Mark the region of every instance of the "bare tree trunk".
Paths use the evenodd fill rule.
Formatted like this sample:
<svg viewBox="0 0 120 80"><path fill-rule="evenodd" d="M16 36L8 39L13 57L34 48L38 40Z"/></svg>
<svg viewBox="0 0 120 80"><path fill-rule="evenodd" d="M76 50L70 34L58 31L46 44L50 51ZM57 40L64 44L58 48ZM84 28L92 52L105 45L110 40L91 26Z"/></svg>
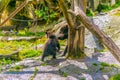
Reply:
<svg viewBox="0 0 120 80"><path fill-rule="evenodd" d="M81 24L79 31L80 35L79 33L80 43L80 45L79 43L81 51L84 52L84 44L85 38L84 40L85 36L85 27L82 25ZM77 12L76 7L78 7L86 13L86 11L87 1L85 0L74 0L74 10L76 13L76 10Z"/></svg>
<svg viewBox="0 0 120 80"><path fill-rule="evenodd" d="M71 58L78 58L84 55L83 52L84 54L84 37L83 39L84 35L84 28L82 27L80 28L80 27L79 23L78 25L74 25L76 24L76 18L72 19L72 16L71 15L67 13L67 9L63 0L58 0L59 3L65 17L69 26L68 37L68 56L66 57ZM75 11L75 6L80 5L79 2L80 4L79 0L73 0L73 8ZM81 29L82 29L83 30L79 30Z"/></svg>
<svg viewBox="0 0 120 80"><path fill-rule="evenodd" d="M76 14L74 11L69 11L70 13L74 15L74 16L78 18L79 21L83 23L86 28L95 36L101 41L99 42L101 42L106 46L116 59L120 62L120 50L117 46L113 41L111 38L104 34L104 32L99 29L97 25L96 25L91 21L89 19L84 13L81 9L77 8L77 9L78 10Z"/></svg>

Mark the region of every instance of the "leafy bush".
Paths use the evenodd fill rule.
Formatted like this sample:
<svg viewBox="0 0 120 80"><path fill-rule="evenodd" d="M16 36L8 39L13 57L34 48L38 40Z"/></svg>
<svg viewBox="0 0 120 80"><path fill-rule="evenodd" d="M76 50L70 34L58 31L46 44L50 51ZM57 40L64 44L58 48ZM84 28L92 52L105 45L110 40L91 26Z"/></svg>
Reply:
<svg viewBox="0 0 120 80"><path fill-rule="evenodd" d="M108 11L112 9L111 6L110 6L106 4L99 4L96 10L99 12L106 11Z"/></svg>

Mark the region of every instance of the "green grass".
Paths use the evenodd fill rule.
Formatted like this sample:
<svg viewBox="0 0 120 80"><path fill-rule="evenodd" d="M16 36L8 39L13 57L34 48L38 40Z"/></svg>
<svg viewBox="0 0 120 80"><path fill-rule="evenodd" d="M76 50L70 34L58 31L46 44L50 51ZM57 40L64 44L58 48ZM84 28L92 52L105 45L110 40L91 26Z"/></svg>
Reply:
<svg viewBox="0 0 120 80"><path fill-rule="evenodd" d="M93 64L94 66L98 66L98 64L94 62Z"/></svg>
<svg viewBox="0 0 120 80"><path fill-rule="evenodd" d="M100 65L104 67L111 66L107 63L103 62L102 61Z"/></svg>
<svg viewBox="0 0 120 80"><path fill-rule="evenodd" d="M19 53L25 58L34 57L39 56L43 53L42 52L41 50L34 50L30 49L32 50L26 49L28 50L23 50Z"/></svg>
<svg viewBox="0 0 120 80"><path fill-rule="evenodd" d="M111 77L110 80L120 80L120 73L118 74L117 74Z"/></svg>
<svg viewBox="0 0 120 80"><path fill-rule="evenodd" d="M44 44L46 39L44 36L43 38L33 41L8 41L10 42L6 41L0 41L0 55L2 55L11 54L12 52L20 50L19 53L19 57L18 57L15 55L14 55L10 58L0 58L0 64L2 64L2 66L7 64L11 64L12 63L23 59L26 58L32 57L41 56L42 52L42 49L38 50L33 50L32 47L37 45L40 44Z"/></svg>
<svg viewBox="0 0 120 80"><path fill-rule="evenodd" d="M27 31L21 30L23 31L19 31L19 33L15 36L39 36L43 37L45 34L45 32L38 32L34 33Z"/></svg>
<svg viewBox="0 0 120 80"><path fill-rule="evenodd" d="M19 70L23 69L24 66L20 65L16 65L18 66L15 66L9 69L9 71L21 71Z"/></svg>

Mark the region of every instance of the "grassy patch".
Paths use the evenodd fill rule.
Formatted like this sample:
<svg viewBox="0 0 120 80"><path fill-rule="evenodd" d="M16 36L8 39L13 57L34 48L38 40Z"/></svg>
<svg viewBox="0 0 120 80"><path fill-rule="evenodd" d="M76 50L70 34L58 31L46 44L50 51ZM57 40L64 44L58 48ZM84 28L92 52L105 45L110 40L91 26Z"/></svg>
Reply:
<svg viewBox="0 0 120 80"><path fill-rule="evenodd" d="M98 64L97 63L93 63L94 66L98 66Z"/></svg>
<svg viewBox="0 0 120 80"><path fill-rule="evenodd" d="M24 55L24 58L34 57L39 56L43 53L42 52L41 50L32 50L26 49L28 50L24 50L20 51L20 53L23 57Z"/></svg>
<svg viewBox="0 0 120 80"><path fill-rule="evenodd" d="M15 66L9 69L9 71L19 71L24 68L23 67L22 65L18 65L16 66Z"/></svg>
<svg viewBox="0 0 120 80"><path fill-rule="evenodd" d="M86 80L83 76L80 80Z"/></svg>
<svg viewBox="0 0 120 80"><path fill-rule="evenodd" d="M117 16L120 16L120 11L118 11L118 12L113 15Z"/></svg>
<svg viewBox="0 0 120 80"><path fill-rule="evenodd" d="M45 34L45 32L35 32L37 33L30 32L26 30L22 30L21 32L20 30L16 36L39 36L43 37Z"/></svg>
<svg viewBox="0 0 120 80"><path fill-rule="evenodd" d="M117 74L111 77L110 80L120 80L120 73L118 74Z"/></svg>
<svg viewBox="0 0 120 80"><path fill-rule="evenodd" d="M102 61L100 65L104 67L106 67L111 66L107 63L103 62Z"/></svg>
<svg viewBox="0 0 120 80"><path fill-rule="evenodd" d="M10 42L6 41L0 41L0 55L2 55L11 54L12 52L20 50L19 52L19 56L17 58L16 54L14 57L14 55L10 58L4 58L0 59L0 64L4 65L9 64L10 64L19 60L22 60L24 58L34 57L39 56L42 54L42 49L38 50L33 50L32 47L36 46L36 45L45 43L46 38L44 37L42 38L37 40L31 41L8 41Z"/></svg>
<svg viewBox="0 0 120 80"><path fill-rule="evenodd" d="M48 63L45 62L41 63L41 66L47 66L47 64Z"/></svg>

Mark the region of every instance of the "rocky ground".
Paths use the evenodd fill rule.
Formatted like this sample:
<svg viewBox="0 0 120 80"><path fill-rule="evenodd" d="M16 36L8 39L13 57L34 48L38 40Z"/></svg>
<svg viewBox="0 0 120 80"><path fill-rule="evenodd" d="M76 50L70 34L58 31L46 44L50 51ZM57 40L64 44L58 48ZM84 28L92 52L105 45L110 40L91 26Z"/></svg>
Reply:
<svg viewBox="0 0 120 80"><path fill-rule="evenodd" d="M6 67L4 67L4 71L0 74L0 80L109 80L110 77L120 72L120 63L113 57L111 53L107 52L104 52L100 53L90 53L86 54L86 57L82 59L75 60L71 60L63 58L64 57L59 57L58 59L54 60L47 60L45 63L41 62L39 58L38 59L36 58L30 59L26 59L20 62L10 65ZM19 66L17 65L22 66L22 69L15 71L17 70L12 70L8 69L11 67Z"/></svg>
<svg viewBox="0 0 120 80"><path fill-rule="evenodd" d="M63 57L59 57L58 55L57 59L53 60L47 60L46 62L42 62L41 63L40 58L33 58L25 59L19 62L11 64L12 65L3 66L2 68L3 70L0 75L0 80L109 80L111 76L116 75L114 74L120 73L120 64L113 56L110 52L96 52L95 54L93 48L96 47L94 42L91 46L92 39L91 41L86 41L86 44L87 48L85 49L86 53L86 57L82 58L84 59L80 59L74 60L66 59ZM116 43L119 47L120 42L119 41L119 25L120 17L112 16L110 15L112 14L105 14L107 15L103 15L95 17L94 22L99 26L101 30L105 30L106 34L108 34ZM88 36L88 39L86 38L88 40L92 37ZM88 42L90 43L87 43Z"/></svg>

